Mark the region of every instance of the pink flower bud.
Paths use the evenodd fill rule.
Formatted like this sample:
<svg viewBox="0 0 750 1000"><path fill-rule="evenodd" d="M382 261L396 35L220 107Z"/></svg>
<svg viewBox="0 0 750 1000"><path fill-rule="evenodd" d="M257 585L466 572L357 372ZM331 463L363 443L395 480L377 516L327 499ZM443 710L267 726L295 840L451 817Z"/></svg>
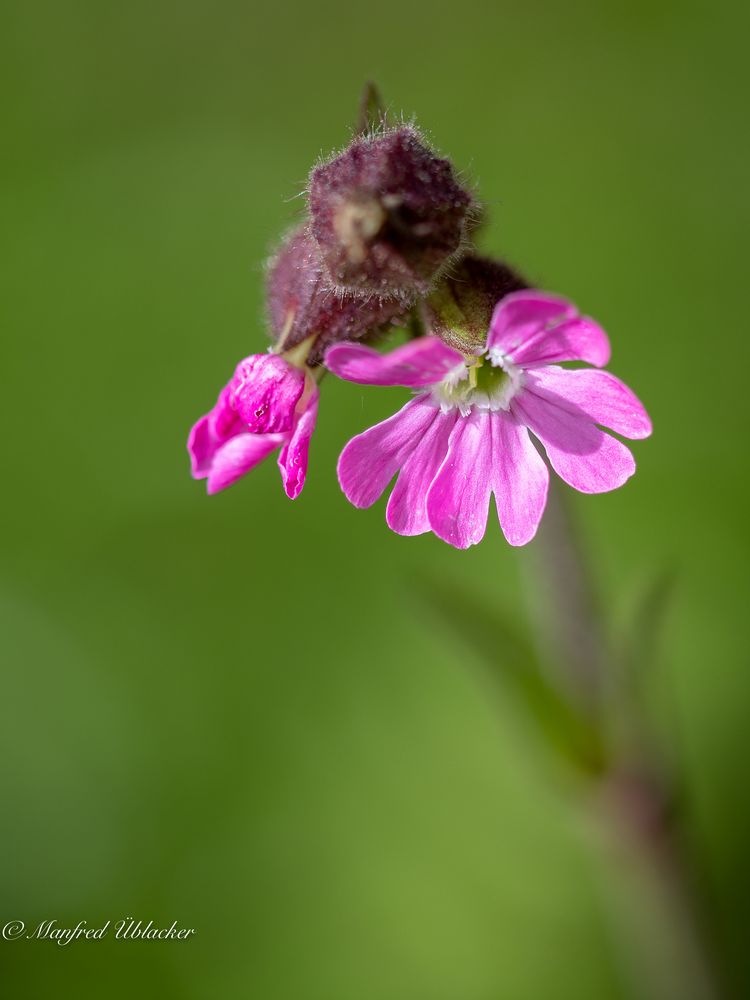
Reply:
<svg viewBox="0 0 750 1000"><path fill-rule="evenodd" d="M458 183L451 163L433 154L415 128L404 126L385 132L356 138L344 152L314 169L310 179L309 200L312 233L317 241L323 264L334 285L361 293L407 297L428 292L435 277L462 249L466 241L467 218L472 206L472 196Z"/></svg>
<svg viewBox="0 0 750 1000"><path fill-rule="evenodd" d="M279 433L291 430L294 424L295 408L302 395L305 383L305 373L276 354L251 355L237 366L233 384L232 406L250 432L256 434Z"/></svg>

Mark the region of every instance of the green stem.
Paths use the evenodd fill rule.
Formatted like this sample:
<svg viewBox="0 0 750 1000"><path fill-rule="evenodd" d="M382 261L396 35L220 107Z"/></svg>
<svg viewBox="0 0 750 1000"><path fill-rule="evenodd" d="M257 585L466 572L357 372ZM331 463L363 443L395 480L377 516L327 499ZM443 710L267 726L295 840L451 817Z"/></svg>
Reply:
<svg viewBox="0 0 750 1000"><path fill-rule="evenodd" d="M565 496L555 478L551 476L547 505L536 540L531 547L527 579L530 612L534 615L535 633L543 662L557 665L564 685L579 705L593 713L597 711L602 699L609 658L591 573L584 557L580 538Z"/></svg>
<svg viewBox="0 0 750 1000"><path fill-rule="evenodd" d="M630 936L639 939L637 995L652 1000L717 1000L721 996L705 930L688 856L684 853L672 808L673 792L649 735L649 728L638 703L614 685L614 660L610 653L590 569L566 500L558 483L551 483L547 509L532 554L527 579L529 602L545 661L553 664L570 695L587 714L605 746L612 742L609 722L613 715L626 716L628 733L634 734L624 747L610 746L608 763L596 786L599 790L597 815L618 863L612 869L621 875L625 864L627 892L637 889L640 900L649 900L645 912L653 918L654 926L640 914L631 925ZM652 982L643 984L644 972Z"/></svg>
<svg viewBox="0 0 750 1000"><path fill-rule="evenodd" d="M622 927L622 936L630 940L629 962L634 995L652 1000L716 1000L727 994L719 988L719 978L710 953L693 874L671 818L665 814L665 790L648 775L613 771L605 778L597 812L609 847L612 877L617 879L618 922Z"/></svg>

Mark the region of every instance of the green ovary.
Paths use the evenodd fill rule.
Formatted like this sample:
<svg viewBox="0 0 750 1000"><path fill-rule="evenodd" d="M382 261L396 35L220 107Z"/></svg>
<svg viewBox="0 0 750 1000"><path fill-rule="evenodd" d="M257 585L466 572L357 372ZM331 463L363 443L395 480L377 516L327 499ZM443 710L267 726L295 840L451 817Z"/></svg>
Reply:
<svg viewBox="0 0 750 1000"><path fill-rule="evenodd" d="M494 365L485 358L468 359L464 378L456 382L447 380L434 390L435 396L443 407L457 407L463 415L467 415L473 406L495 410L500 409L507 409L510 401L520 387L519 373L506 371L502 367Z"/></svg>
<svg viewBox="0 0 750 1000"><path fill-rule="evenodd" d="M502 368L494 366L483 359L479 359L476 365L469 370L469 384L473 383L474 388L491 396L510 381L510 377Z"/></svg>

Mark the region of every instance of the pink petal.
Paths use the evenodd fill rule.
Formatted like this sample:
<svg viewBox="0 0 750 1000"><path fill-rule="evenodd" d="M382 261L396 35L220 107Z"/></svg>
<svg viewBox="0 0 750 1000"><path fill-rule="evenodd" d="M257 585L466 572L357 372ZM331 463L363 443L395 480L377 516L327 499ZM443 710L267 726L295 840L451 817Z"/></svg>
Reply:
<svg viewBox="0 0 750 1000"><path fill-rule="evenodd" d="M449 347L436 337L424 335L386 354L381 354L369 347L359 344L345 343L337 344L329 348L325 356L325 366L339 377L352 382L376 385L399 385L411 387L426 386L440 381L449 372L464 362L463 356Z"/></svg>
<svg viewBox="0 0 750 1000"><path fill-rule="evenodd" d="M283 485L288 497L294 500L300 494L305 482L307 470L309 445L315 427L318 409L319 393L315 386L301 413L297 415L293 433L279 455L278 464L281 472Z"/></svg>
<svg viewBox="0 0 750 1000"><path fill-rule="evenodd" d="M244 433L231 438L216 453L208 477L207 488L208 494L214 494L230 486L284 442L284 435L259 435Z"/></svg>
<svg viewBox="0 0 750 1000"><path fill-rule="evenodd" d="M431 530L426 508L426 495L447 453L449 438L457 418L457 410L444 414L439 411L433 422L423 433L414 450L404 463L388 502L386 513L387 524L395 532L402 535L417 535Z"/></svg>
<svg viewBox="0 0 750 1000"><path fill-rule="evenodd" d="M351 503L360 508L369 507L378 499L392 478L418 444L439 413L439 408L424 394L408 402L398 413L350 440L340 455L337 470L341 488Z"/></svg>
<svg viewBox="0 0 750 1000"><path fill-rule="evenodd" d="M294 425L295 409L303 393L305 378L303 371L291 365L279 355L273 354L251 355L237 366L232 384L233 392L232 405L251 432L258 434L291 431Z"/></svg>
<svg viewBox="0 0 750 1000"><path fill-rule="evenodd" d="M205 415L193 426L189 434L187 446L191 463L191 474L195 479L205 478L210 470L211 462L216 450L216 442L210 430L209 416Z"/></svg>
<svg viewBox="0 0 750 1000"><path fill-rule="evenodd" d="M216 404L209 414L209 419L212 433L219 441L224 441L235 434L245 430L245 426L239 417L232 403L234 392L234 378L221 390Z"/></svg>
<svg viewBox="0 0 750 1000"><path fill-rule="evenodd" d="M581 360L600 367L607 364L610 356L609 340L605 332L590 318L580 316L575 306L567 300L533 291L519 291L508 295L499 302L493 313L487 345L488 349L496 349L509 358L511 362L522 367L531 367L563 361Z"/></svg>
<svg viewBox="0 0 750 1000"><path fill-rule="evenodd" d="M643 439L652 433L652 425L643 405L630 389L609 372L592 369L570 370L552 366L535 370L527 375L526 389L547 402L580 416L584 414L596 423L601 424L630 439Z"/></svg>
<svg viewBox="0 0 750 1000"><path fill-rule="evenodd" d="M426 508L430 526L436 535L453 546L463 549L480 542L485 533L492 482L491 412L474 409L470 416L457 420L450 435L448 453L427 494Z"/></svg>
<svg viewBox="0 0 750 1000"><path fill-rule="evenodd" d="M567 320L554 327L543 330L527 340L525 344L511 354L510 360L521 367L528 368L565 361L580 360L599 367L606 365L610 358L611 351L607 335L601 327L588 317L580 317L576 319Z"/></svg>
<svg viewBox="0 0 750 1000"><path fill-rule="evenodd" d="M635 472L635 462L628 448L619 441L602 431L585 415L577 415L544 401L530 392L523 392L511 403L511 412L542 441L551 464L559 476L572 487L584 493L598 493L612 490L622 485Z"/></svg>
<svg viewBox="0 0 750 1000"><path fill-rule="evenodd" d="M540 329L577 316L578 312L577 307L569 301L561 297L549 295L532 289L509 293L497 303L492 316L487 344L487 348L499 348L503 353L508 354Z"/></svg>
<svg viewBox="0 0 750 1000"><path fill-rule="evenodd" d="M507 541L514 546L524 545L534 537L546 505L549 476L547 467L531 440L527 429L517 423L509 413L499 411L492 414L493 488L500 523Z"/></svg>
<svg viewBox="0 0 750 1000"><path fill-rule="evenodd" d="M198 479L207 477L216 451L232 437L244 430L244 426L230 405L231 387L226 385L222 390L214 407L193 426L190 432L187 445L191 461L191 471L194 478Z"/></svg>

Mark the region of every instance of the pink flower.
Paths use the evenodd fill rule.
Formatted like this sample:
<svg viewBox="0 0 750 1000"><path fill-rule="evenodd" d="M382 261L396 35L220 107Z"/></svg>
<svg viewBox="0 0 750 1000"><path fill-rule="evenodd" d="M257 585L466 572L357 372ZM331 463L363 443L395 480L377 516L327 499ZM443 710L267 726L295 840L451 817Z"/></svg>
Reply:
<svg viewBox="0 0 750 1000"><path fill-rule="evenodd" d="M343 379L368 384L410 386L420 391L397 414L350 440L337 463L339 480L346 497L358 508L368 507L378 499L394 475L399 474L387 505L386 520L392 530L406 536L430 531L457 548L466 548L481 541L486 527L490 497L493 492L502 529L511 545L523 545L534 537L545 506L549 473L528 432L541 442L552 467L567 484L584 493L606 492L622 485L635 471L634 457L624 444L599 428L600 424L629 439L646 438L651 432L650 418L632 391L610 373L590 368L564 369L556 363L579 360L602 368L611 357L607 335L593 320L581 316L571 302L535 291L509 293L494 309L484 354L467 358L433 336L421 337L385 355L359 344L335 344L326 354L326 366Z"/></svg>
<svg viewBox="0 0 750 1000"><path fill-rule="evenodd" d="M214 407L192 427L188 441L192 473L195 479L207 478L207 493L213 494L231 485L276 449L281 447L278 462L285 491L292 500L299 495L304 485L307 469L309 443L315 426L318 402L318 389L310 375L276 354L250 355L239 363L232 379L221 391Z"/></svg>

